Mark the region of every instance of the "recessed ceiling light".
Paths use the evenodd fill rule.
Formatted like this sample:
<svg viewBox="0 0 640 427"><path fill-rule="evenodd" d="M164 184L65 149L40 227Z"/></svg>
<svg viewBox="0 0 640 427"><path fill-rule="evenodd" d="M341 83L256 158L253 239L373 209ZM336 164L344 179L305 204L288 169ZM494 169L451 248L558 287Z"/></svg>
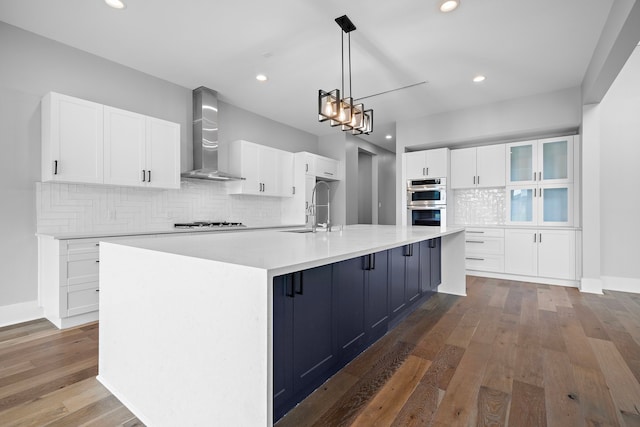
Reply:
<svg viewBox="0 0 640 427"><path fill-rule="evenodd" d="M259 82L264 82L268 80L268 77L266 75L262 74L258 74L257 76L256 74L256 80L261 81Z"/></svg>
<svg viewBox="0 0 640 427"><path fill-rule="evenodd" d="M459 0L442 0L439 7L441 12L447 13L452 11L456 9L459 5Z"/></svg>
<svg viewBox="0 0 640 427"><path fill-rule="evenodd" d="M119 0L105 0L105 3L111 7L117 9L123 9L126 7L123 1Z"/></svg>
<svg viewBox="0 0 640 427"><path fill-rule="evenodd" d="M386 135L386 137L384 138L388 139L392 139L392 135Z"/></svg>
<svg viewBox="0 0 640 427"><path fill-rule="evenodd" d="M487 78L483 75L478 75L473 78L473 82L478 83L482 82Z"/></svg>

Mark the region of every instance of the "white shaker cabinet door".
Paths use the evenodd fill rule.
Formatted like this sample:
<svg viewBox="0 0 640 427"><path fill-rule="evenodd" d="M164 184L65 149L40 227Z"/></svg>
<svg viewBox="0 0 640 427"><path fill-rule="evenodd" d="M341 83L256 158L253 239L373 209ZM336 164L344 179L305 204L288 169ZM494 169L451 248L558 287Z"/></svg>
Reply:
<svg viewBox="0 0 640 427"><path fill-rule="evenodd" d="M475 188L476 184L476 148L459 149L451 151L451 189Z"/></svg>
<svg viewBox="0 0 640 427"><path fill-rule="evenodd" d="M146 116L140 114L105 106L104 111L105 142L104 149L104 183L109 184L127 186L142 186L147 180L145 153L146 137Z"/></svg>
<svg viewBox="0 0 640 427"><path fill-rule="evenodd" d="M476 183L478 187L504 187L506 175L505 148L503 143L498 145L494 145L478 147L476 157Z"/></svg>
<svg viewBox="0 0 640 427"><path fill-rule="evenodd" d="M146 156L147 186L157 188L180 189L180 125L178 124L155 118L147 117L146 136Z"/></svg>
<svg viewBox="0 0 640 427"><path fill-rule="evenodd" d="M537 231L533 229L507 229L505 232L505 273L532 276L537 276L538 254L538 240Z"/></svg>
<svg viewBox="0 0 640 427"><path fill-rule="evenodd" d="M575 268L575 231L571 230L538 230L538 276L545 277L572 280L576 279Z"/></svg>
<svg viewBox="0 0 640 427"><path fill-rule="evenodd" d="M413 179L422 178L426 176L426 157L424 151L418 151L416 152L412 152L404 153L405 159L406 179Z"/></svg>
<svg viewBox="0 0 640 427"><path fill-rule="evenodd" d="M49 93L42 99L42 181L50 181L92 183L103 183L103 105L55 93Z"/></svg>
<svg viewBox="0 0 640 427"><path fill-rule="evenodd" d="M449 162L448 154L449 150L446 148L439 149L426 150L426 176L430 178L446 178L448 175L448 160Z"/></svg>

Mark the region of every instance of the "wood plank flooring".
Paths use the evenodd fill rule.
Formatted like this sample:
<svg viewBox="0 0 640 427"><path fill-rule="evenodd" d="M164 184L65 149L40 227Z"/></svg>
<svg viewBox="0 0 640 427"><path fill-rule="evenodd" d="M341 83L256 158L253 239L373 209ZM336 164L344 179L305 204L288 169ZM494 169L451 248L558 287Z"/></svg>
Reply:
<svg viewBox="0 0 640 427"><path fill-rule="evenodd" d="M585 294L571 288L471 277L467 277L468 298L439 294L433 297L397 327L328 381L277 423L276 427L303 426L618 426L625 427L640 426L640 295L606 291L604 296ZM98 323L63 331L58 330L44 319L0 329L0 426L144 426L141 422L97 381Z"/></svg>

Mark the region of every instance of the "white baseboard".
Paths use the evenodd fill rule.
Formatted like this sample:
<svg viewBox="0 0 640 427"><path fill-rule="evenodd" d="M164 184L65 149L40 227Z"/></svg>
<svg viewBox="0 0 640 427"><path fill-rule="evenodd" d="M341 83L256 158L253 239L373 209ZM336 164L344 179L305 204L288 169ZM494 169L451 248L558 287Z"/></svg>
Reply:
<svg viewBox="0 0 640 427"><path fill-rule="evenodd" d="M38 301L36 300L4 306L0 306L0 327L12 325L41 318L43 317L43 312L42 308L38 306Z"/></svg>
<svg viewBox="0 0 640 427"><path fill-rule="evenodd" d="M151 420L143 413L125 397L107 380L99 374L96 378L98 382L99 382L113 395L143 423L148 426L152 425Z"/></svg>
<svg viewBox="0 0 640 427"><path fill-rule="evenodd" d="M603 281L602 289L617 291L633 293L640 293L640 279L636 278L630 278L611 276L602 276L602 283Z"/></svg>
<svg viewBox="0 0 640 427"><path fill-rule="evenodd" d="M466 270L466 275L484 277L498 279L535 283L559 286L572 287L579 287L579 282L575 280L555 279L532 276L525 276L503 273L474 270Z"/></svg>
<svg viewBox="0 0 640 427"><path fill-rule="evenodd" d="M582 277L580 284L580 291L584 293L603 294L602 289L603 291L603 280L598 278L588 278Z"/></svg>

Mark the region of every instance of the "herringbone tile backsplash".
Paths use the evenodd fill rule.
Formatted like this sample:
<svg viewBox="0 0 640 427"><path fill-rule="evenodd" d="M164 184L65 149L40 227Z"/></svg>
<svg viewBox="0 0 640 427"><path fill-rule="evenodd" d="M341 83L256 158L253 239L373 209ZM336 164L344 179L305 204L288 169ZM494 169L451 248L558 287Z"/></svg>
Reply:
<svg viewBox="0 0 640 427"><path fill-rule="evenodd" d="M84 232L125 232L166 230L172 228L174 223L198 220L217 220L238 221L250 226L277 225L281 223L282 201L278 198L227 194L227 183L189 180L183 180L179 190L166 190L96 185L49 183L36 183L37 221L37 232L44 233Z"/></svg>

